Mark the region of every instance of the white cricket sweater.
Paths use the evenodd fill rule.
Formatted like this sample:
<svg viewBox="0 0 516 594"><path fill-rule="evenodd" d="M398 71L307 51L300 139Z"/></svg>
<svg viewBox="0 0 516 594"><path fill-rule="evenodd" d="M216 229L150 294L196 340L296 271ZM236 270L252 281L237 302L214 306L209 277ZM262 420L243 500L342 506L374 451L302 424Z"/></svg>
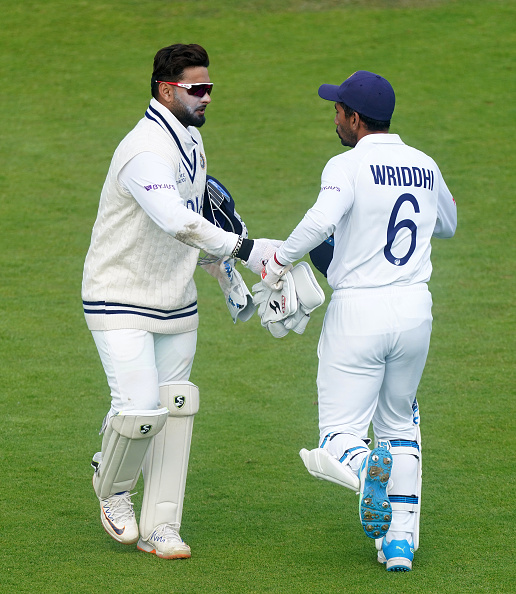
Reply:
<svg viewBox="0 0 516 594"><path fill-rule="evenodd" d="M136 200L119 182L119 173L132 158L141 153L153 153L170 164L177 184L172 190L179 193L185 205L195 205L200 210L205 189L206 163L201 135L195 127L184 128L170 112L153 99L144 117L122 141L114 153L101 195L97 218L93 228L90 247L85 260L82 289L83 304L87 324L90 330L103 330L134 328L160 333L180 333L194 330L198 327L197 293L193 277L197 262L199 249L195 247L199 232L191 237L182 236L180 241L153 221ZM237 236L228 233L227 246L220 249L229 254ZM213 234L214 227L199 216L201 228L209 224L209 234Z"/></svg>

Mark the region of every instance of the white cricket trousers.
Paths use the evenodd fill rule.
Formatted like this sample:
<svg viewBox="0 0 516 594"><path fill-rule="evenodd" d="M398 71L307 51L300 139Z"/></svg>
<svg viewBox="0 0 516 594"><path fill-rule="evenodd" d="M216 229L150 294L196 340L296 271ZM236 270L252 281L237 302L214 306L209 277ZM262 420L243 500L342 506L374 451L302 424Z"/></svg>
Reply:
<svg viewBox="0 0 516 594"><path fill-rule="evenodd" d="M159 404L159 386L174 381L185 381L189 379L196 348L197 331L178 334L160 334L134 329L119 329L121 330L91 331L98 350L111 392L111 407L107 418L122 410L155 410Z"/></svg>
<svg viewBox="0 0 516 594"><path fill-rule="evenodd" d="M416 439L417 428L413 423L412 406L427 358L432 324L432 299L426 283L411 286L364 289L347 289L334 291L327 310L318 347L319 366L317 379L319 408L319 425L321 442L328 433L341 433L350 435L349 446L357 445L367 437L371 421L377 439Z"/></svg>

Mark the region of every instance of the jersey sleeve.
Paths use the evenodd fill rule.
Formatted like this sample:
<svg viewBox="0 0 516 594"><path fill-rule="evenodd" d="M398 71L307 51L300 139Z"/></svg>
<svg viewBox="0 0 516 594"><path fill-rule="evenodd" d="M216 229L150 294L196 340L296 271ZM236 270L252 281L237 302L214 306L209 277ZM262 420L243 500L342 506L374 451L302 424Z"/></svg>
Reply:
<svg viewBox="0 0 516 594"><path fill-rule="evenodd" d="M440 171L438 170L439 191L437 209L437 218L435 227L433 233L433 237L444 238L449 238L454 235L457 225L457 210L455 201L444 180Z"/></svg>
<svg viewBox="0 0 516 594"><path fill-rule="evenodd" d="M183 243L199 249L218 257L230 255L238 240L238 235L220 229L186 206L178 190L174 172L170 165L160 156L150 152L142 152L131 159L122 169L118 178L119 183L126 191L130 193L150 218L162 229Z"/></svg>
<svg viewBox="0 0 516 594"><path fill-rule="evenodd" d="M335 158L330 160L324 169L321 178L321 188L316 202L306 213L301 221L279 249L276 255L278 261L284 264L292 263L301 258L332 235L337 224L351 207L353 203L353 192L351 182Z"/></svg>

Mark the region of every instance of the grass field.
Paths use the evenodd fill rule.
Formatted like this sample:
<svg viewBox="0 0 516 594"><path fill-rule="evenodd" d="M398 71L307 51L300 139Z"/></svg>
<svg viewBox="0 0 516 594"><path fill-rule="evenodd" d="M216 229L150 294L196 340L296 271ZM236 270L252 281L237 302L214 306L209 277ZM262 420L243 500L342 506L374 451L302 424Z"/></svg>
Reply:
<svg viewBox="0 0 516 594"><path fill-rule="evenodd" d="M430 1L244 0L112 0L0 2L1 141L0 332L1 382L0 592L63 593L135 592L208 593L411 593L516 592L514 532L514 383L515 89L516 4L509 0ZM333 124L333 106L316 95L320 83L339 83L357 69L370 69L390 79L398 96L391 130L436 159L459 205L459 227L454 240L434 242L434 328L431 351L419 393L425 456L421 546L410 574L388 574L375 560L374 546L362 536L352 492L309 478L298 456L299 448L317 445L316 347L325 307L316 311L304 335L275 340L261 328L257 319L233 326L215 282L201 271L198 280L201 326L192 379L201 389L201 411L196 417L182 531L194 554L188 562L166 562L111 541L100 527L89 462L99 443L98 430L110 400L103 372L82 314L80 292L82 268L101 188L115 146L143 114L148 102L152 59L157 49L175 42L198 42L209 50L211 79L216 83L203 132L209 170L231 189L252 236L284 239L316 198L323 164L341 149ZM257 278L243 270L250 287ZM318 276L329 298L328 285Z"/></svg>

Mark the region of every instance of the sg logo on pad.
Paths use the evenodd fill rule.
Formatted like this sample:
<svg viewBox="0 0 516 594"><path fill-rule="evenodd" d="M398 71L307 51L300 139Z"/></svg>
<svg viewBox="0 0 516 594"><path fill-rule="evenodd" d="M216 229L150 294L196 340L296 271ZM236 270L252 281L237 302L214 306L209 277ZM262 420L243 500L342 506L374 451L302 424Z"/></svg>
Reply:
<svg viewBox="0 0 516 594"><path fill-rule="evenodd" d="M152 425L146 424L140 426L140 433L144 435L148 433L152 428Z"/></svg>
<svg viewBox="0 0 516 594"><path fill-rule="evenodd" d="M186 399L185 401L185 396L181 395L178 395L174 397L174 403L177 408L180 409L185 405Z"/></svg>

